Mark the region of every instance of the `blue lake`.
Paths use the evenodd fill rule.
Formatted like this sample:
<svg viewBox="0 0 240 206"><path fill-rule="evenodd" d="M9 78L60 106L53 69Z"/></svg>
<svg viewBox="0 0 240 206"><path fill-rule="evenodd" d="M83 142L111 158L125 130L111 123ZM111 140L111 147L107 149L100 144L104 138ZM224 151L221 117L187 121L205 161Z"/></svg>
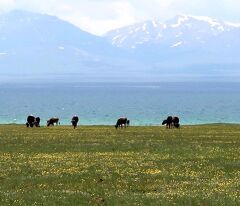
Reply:
<svg viewBox="0 0 240 206"><path fill-rule="evenodd" d="M113 125L118 117L127 116L131 121L131 125L158 125L169 115L175 115L180 117L180 124L187 124L220 123L240 123L240 83L77 83L75 84L43 84L35 85L31 84L27 85L23 84L0 84L0 124L17 123L26 123L26 117L30 114L41 117L41 125L45 125L48 118L55 116L59 117L61 124L70 124L71 117L76 114L80 117L80 124L85 125Z"/></svg>

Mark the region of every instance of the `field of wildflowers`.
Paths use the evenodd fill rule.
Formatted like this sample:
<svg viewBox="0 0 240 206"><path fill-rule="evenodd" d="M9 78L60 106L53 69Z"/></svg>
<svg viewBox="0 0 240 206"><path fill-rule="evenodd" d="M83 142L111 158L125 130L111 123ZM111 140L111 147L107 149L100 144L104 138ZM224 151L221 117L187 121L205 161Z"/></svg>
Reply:
<svg viewBox="0 0 240 206"><path fill-rule="evenodd" d="M22 125L0 125L0 205L49 205L53 206L68 205L240 205L240 125L232 125L220 124L218 125L183 126L180 129L169 130L164 127L132 127L117 130L112 126L81 126L74 130L71 126L62 126L34 128L26 128Z"/></svg>

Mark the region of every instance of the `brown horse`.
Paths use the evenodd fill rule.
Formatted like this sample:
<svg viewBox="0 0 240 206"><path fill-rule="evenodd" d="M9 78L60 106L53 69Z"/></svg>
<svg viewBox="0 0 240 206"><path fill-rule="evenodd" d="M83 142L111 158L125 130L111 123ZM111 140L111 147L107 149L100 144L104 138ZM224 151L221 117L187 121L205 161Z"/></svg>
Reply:
<svg viewBox="0 0 240 206"><path fill-rule="evenodd" d="M47 122L47 126L51 126L50 125L54 126L54 122L56 125L60 124L59 119L60 118L54 117L52 118L50 118Z"/></svg>
<svg viewBox="0 0 240 206"><path fill-rule="evenodd" d="M179 121L179 117L175 116L177 117L173 117L172 122L174 127L179 128L180 126Z"/></svg>

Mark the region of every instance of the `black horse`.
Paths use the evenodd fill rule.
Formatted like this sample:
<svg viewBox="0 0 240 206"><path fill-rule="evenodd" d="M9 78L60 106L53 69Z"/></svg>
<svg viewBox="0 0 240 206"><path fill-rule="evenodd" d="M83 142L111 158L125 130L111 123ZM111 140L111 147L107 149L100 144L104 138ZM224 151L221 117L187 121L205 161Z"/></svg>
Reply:
<svg viewBox="0 0 240 206"><path fill-rule="evenodd" d="M33 127L35 122L35 117L33 115L29 115L27 118L26 126L28 127L30 127L28 126Z"/></svg>
<svg viewBox="0 0 240 206"><path fill-rule="evenodd" d="M125 129L127 125L127 121L128 121L126 117L122 117L118 119L115 126L116 129L119 127L123 128L124 125Z"/></svg>
<svg viewBox="0 0 240 206"><path fill-rule="evenodd" d="M40 127L40 117L36 117L36 119L33 115L29 115L27 118L26 126L28 127L31 126L29 127L37 126L35 127Z"/></svg>
<svg viewBox="0 0 240 206"><path fill-rule="evenodd" d="M168 116L166 120L163 120L162 125L165 125L166 123L166 128L171 128L172 126L172 118L173 120L172 116Z"/></svg>
<svg viewBox="0 0 240 206"><path fill-rule="evenodd" d="M34 124L36 127L40 127L40 117L36 117L35 120Z"/></svg>
<svg viewBox="0 0 240 206"><path fill-rule="evenodd" d="M79 120L78 116L74 115L76 116L73 116L71 121L72 125L74 128L74 130L77 126L77 124Z"/></svg>
<svg viewBox="0 0 240 206"><path fill-rule="evenodd" d="M181 127L180 126L179 121L179 117L176 117L168 116L167 119L163 120L162 125L165 125L166 123L166 128L172 128L173 126L177 128Z"/></svg>

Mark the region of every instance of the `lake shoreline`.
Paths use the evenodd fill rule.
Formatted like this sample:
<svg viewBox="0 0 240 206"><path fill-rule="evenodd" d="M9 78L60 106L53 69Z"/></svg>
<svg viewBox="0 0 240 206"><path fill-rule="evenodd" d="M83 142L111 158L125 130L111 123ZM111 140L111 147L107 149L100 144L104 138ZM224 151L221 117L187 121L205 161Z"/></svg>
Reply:
<svg viewBox="0 0 240 206"><path fill-rule="evenodd" d="M180 125L181 127L185 126L189 127L194 126L212 126L229 125L240 125L240 123L203 123L201 124L186 124ZM109 125L101 124L95 124L93 125L89 124L85 124L83 125L79 124L78 127L112 127L116 125L114 124L107 124ZM160 125L131 125L128 127L167 127L164 125L158 124ZM7 123L5 124L0 124L0 127L9 126L26 126L25 124L15 123ZM64 127L73 126L69 124L60 124L62 125L49 126L50 128L53 127ZM45 125L40 125L40 127L48 127Z"/></svg>

